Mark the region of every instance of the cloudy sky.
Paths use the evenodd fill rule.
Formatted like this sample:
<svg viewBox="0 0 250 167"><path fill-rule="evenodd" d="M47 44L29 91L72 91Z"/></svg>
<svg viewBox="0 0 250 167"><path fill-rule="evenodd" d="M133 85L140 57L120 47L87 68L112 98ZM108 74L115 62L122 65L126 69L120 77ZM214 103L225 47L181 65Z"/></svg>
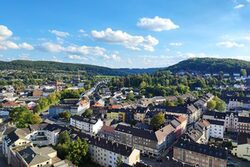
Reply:
<svg viewBox="0 0 250 167"><path fill-rule="evenodd" d="M239 59L250 60L250 0L125 0L42 0L38 1L30 0L2 0L0 7L0 60L9 61L17 59L34 60L46 60L77 63L90 64L112 67L137 67L141 68L148 67L164 67L171 65L187 58L198 57L237 58Z"/></svg>

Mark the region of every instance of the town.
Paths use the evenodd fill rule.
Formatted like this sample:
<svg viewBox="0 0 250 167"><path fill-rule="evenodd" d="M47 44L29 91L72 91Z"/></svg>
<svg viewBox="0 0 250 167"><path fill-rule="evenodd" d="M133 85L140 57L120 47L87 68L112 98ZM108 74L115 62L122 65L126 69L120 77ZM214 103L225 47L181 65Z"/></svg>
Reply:
<svg viewBox="0 0 250 167"><path fill-rule="evenodd" d="M2 154L6 162L11 166L52 166L56 167L69 166L87 166L124 167L133 166L137 167L172 166L208 166L219 167L249 165L250 158L250 84L250 78L246 76L246 71L242 70L241 73L225 74L191 74L180 72L174 75L180 80L186 76L190 75L195 78L201 78L208 79L221 77L230 84L223 86L214 86L211 91L204 92L202 86L193 88L194 91L186 90L181 90L174 95L162 96L153 94L148 96L145 90L147 83L142 79L138 87L125 87L118 84L118 80L125 77L106 78L93 81L84 81L76 74L76 79L72 80L69 84L62 81L47 82L35 85L24 85L22 89L12 85L1 86L0 101L0 111ZM218 89L221 91L220 96L214 94Z"/></svg>

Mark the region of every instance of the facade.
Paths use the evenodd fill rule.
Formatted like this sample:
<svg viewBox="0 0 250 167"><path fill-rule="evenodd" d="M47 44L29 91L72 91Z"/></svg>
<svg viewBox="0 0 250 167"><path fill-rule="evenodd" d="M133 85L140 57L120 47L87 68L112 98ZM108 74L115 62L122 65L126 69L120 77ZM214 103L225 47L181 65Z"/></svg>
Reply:
<svg viewBox="0 0 250 167"><path fill-rule="evenodd" d="M223 121L215 120L209 120L210 126L211 127L209 131L209 133L210 137L223 139L224 137L224 128L225 130L224 126L224 122Z"/></svg>
<svg viewBox="0 0 250 167"><path fill-rule="evenodd" d="M99 132L103 125L103 121L101 119L97 119L85 118L81 116L77 115L75 115L70 118L70 125L77 128L90 133L95 134Z"/></svg>
<svg viewBox="0 0 250 167"><path fill-rule="evenodd" d="M133 149L133 148L126 145L121 144L110 141L105 139L100 138L96 138L92 137L94 138L89 138L90 146L89 148L90 154L94 162L95 162L102 166L107 167L116 167L116 163L119 159L123 161L125 163L132 166L133 165L140 161L140 151L136 149Z"/></svg>
<svg viewBox="0 0 250 167"><path fill-rule="evenodd" d="M227 165L227 150L224 150L206 145L202 144L199 144L186 139L181 139L175 144L173 154L173 159L192 166L207 167L226 167Z"/></svg>
<svg viewBox="0 0 250 167"><path fill-rule="evenodd" d="M241 133L249 133L250 135L250 117L238 117L238 132Z"/></svg>
<svg viewBox="0 0 250 167"><path fill-rule="evenodd" d="M250 161L250 134L244 133L240 133L238 134L237 147L233 148L233 149L232 153L236 156L240 158L246 159L246 160Z"/></svg>
<svg viewBox="0 0 250 167"><path fill-rule="evenodd" d="M175 129L171 124L167 125L164 127L154 132L149 130L141 129L124 125L120 124L119 123L115 129L115 140L118 142L131 146L133 146L144 154L146 154L153 157L158 157L164 150L165 149L172 144L175 138L175 132L174 134Z"/></svg>
<svg viewBox="0 0 250 167"><path fill-rule="evenodd" d="M125 122L126 117L126 113L118 110L109 110L106 114L106 118L109 119L113 119L123 122Z"/></svg>

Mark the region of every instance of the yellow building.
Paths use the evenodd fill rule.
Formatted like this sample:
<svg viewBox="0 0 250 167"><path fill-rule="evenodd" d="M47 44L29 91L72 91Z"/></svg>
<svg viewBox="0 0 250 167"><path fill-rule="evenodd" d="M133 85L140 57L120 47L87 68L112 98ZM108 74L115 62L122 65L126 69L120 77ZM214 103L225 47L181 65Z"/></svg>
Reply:
<svg viewBox="0 0 250 167"><path fill-rule="evenodd" d="M125 122L125 120L126 114L124 112L114 111L109 111L106 113L107 119L114 119L120 121Z"/></svg>
<svg viewBox="0 0 250 167"><path fill-rule="evenodd" d="M246 160L250 161L250 134L244 133L242 133L238 135L238 138L237 147L234 148L232 152L234 155L240 158L246 159Z"/></svg>

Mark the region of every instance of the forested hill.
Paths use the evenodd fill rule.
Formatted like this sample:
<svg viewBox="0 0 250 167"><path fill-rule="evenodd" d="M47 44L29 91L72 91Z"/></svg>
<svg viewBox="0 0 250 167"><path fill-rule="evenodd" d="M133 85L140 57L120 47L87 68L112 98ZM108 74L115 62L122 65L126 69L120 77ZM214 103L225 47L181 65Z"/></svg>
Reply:
<svg viewBox="0 0 250 167"><path fill-rule="evenodd" d="M85 71L90 75L105 75L120 76L130 74L150 73L154 72L159 69L155 68L143 69L127 69L123 68L119 69L115 69L99 66L83 64L63 63L59 62L47 61L37 61L19 60L15 60L10 62L0 61L0 70L5 70L9 69L16 70L39 71L43 71L49 73L57 71L70 71L68 72L75 71L73 72L80 71Z"/></svg>
<svg viewBox="0 0 250 167"><path fill-rule="evenodd" d="M250 71L250 62L248 61L241 60L235 59L228 59L208 58L191 58L193 59L189 59L179 62L179 63L172 66L166 67L168 68L163 69L163 71L168 70L175 73L178 72L188 72L207 73L218 73L222 71L223 73L227 73L231 74L236 73L240 73L241 69L246 69L249 75Z"/></svg>

